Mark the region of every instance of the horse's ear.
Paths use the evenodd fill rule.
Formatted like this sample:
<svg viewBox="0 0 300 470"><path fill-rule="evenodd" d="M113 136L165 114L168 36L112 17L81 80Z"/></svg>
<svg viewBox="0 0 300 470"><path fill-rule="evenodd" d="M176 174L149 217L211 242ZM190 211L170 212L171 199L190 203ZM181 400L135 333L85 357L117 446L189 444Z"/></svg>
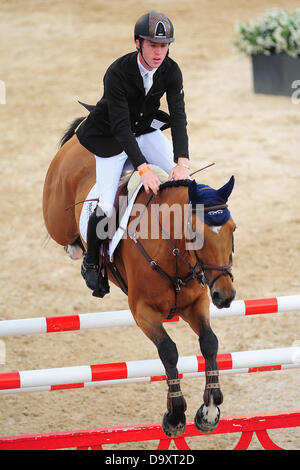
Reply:
<svg viewBox="0 0 300 470"><path fill-rule="evenodd" d="M233 189L234 184L235 180L233 175L228 182L223 186L219 189L217 191L220 197L226 201L227 201Z"/></svg>

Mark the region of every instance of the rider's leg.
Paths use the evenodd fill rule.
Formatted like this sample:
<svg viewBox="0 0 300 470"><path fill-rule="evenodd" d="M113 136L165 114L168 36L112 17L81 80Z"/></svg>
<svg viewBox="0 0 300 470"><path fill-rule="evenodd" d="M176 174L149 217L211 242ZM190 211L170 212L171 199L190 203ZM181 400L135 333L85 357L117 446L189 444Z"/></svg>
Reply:
<svg viewBox="0 0 300 470"><path fill-rule="evenodd" d="M87 233L87 249L84 255L81 268L81 273L85 280L88 287L93 291L93 296L102 297L109 292L109 286L106 277L103 276L100 270L99 259L101 244L106 235L104 231L100 235L98 228L100 224L106 230L108 223L108 219L98 206L97 206L95 210L91 215L88 222Z"/></svg>
<svg viewBox="0 0 300 470"><path fill-rule="evenodd" d="M128 158L126 153L123 152L119 154L111 157L100 157L95 155L96 165L96 178L97 190L99 197L98 205L109 218L112 217L114 210L114 202L123 168L125 163Z"/></svg>
<svg viewBox="0 0 300 470"><path fill-rule="evenodd" d="M106 277L102 276L99 265L99 258L101 246L103 242L108 236L108 223L113 214L113 205L124 163L128 157L123 151L122 153L116 156L105 158L95 156L96 162L96 178L99 197L99 201L95 210L89 219L87 230L87 250L84 256L81 269L82 275L86 281L87 286L94 291L93 296L102 297L109 292L109 286Z"/></svg>
<svg viewBox="0 0 300 470"><path fill-rule="evenodd" d="M149 163L156 165L163 169L168 175L171 170L176 164L174 161L173 148L171 143L163 133L162 131L156 129L156 131L146 134L137 137L137 141L142 152Z"/></svg>

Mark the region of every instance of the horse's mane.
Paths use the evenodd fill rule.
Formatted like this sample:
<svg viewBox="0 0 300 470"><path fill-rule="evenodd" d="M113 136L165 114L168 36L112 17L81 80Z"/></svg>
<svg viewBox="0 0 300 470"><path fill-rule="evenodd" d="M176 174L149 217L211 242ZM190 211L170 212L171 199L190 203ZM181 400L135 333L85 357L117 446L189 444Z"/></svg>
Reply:
<svg viewBox="0 0 300 470"><path fill-rule="evenodd" d="M159 190L162 191L163 189L177 187L186 187L189 185L189 181L191 180L185 179L181 180L173 180L163 183L159 186Z"/></svg>

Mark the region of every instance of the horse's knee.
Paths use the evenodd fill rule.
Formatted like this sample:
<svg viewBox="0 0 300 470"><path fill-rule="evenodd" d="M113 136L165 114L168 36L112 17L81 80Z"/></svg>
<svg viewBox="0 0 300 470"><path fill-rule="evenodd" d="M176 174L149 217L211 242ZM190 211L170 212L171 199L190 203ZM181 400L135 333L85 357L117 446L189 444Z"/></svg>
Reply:
<svg viewBox="0 0 300 470"><path fill-rule="evenodd" d="M160 342L157 347L159 355L160 358L162 362L166 369L172 368L176 368L178 360L178 352L176 344L169 338L168 338Z"/></svg>

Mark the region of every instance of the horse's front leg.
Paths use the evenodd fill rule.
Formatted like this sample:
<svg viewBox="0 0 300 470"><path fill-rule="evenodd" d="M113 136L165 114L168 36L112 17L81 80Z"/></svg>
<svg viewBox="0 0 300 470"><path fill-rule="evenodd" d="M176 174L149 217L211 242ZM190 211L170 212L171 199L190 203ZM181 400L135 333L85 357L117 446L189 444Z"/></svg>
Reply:
<svg viewBox="0 0 300 470"><path fill-rule="evenodd" d="M217 360L218 342L217 338L211 328L209 318L209 296L203 295L197 299L183 315L183 319L189 323L191 327L199 337L200 349L205 361L205 372L206 380L203 398L204 402L198 410L194 419L196 428L202 432L211 432L217 427L220 416L220 411L218 407L223 401L223 397L219 383L219 376Z"/></svg>
<svg viewBox="0 0 300 470"><path fill-rule="evenodd" d="M223 395L220 388L219 379L219 374L217 361L216 359L218 347L218 341L216 336L206 321L203 321L201 331L199 335L200 348L205 360L205 370L206 382L203 397L204 402L195 415L195 425L200 432L212 432L218 425L220 417L220 411L218 406L223 402Z"/></svg>
<svg viewBox="0 0 300 470"><path fill-rule="evenodd" d="M178 436L184 432L186 424L186 419L185 415L186 407L186 402L180 387L180 381L177 367L178 357L178 353L176 345L171 339L162 325L162 318L160 318L160 314L147 305L140 305L136 312L132 312L138 325L147 336L154 343L157 348L159 356L165 369L167 380L168 389L167 402L167 411L163 417L162 426L164 432L167 436L172 437Z"/></svg>
<svg viewBox="0 0 300 470"><path fill-rule="evenodd" d="M185 431L186 421L185 413L187 405L180 387L180 380L177 367L178 357L178 353L176 345L165 331L165 337L157 346L159 356L165 368L168 386L167 405L167 411L163 417L162 426L164 432L167 436L174 437L181 435Z"/></svg>

